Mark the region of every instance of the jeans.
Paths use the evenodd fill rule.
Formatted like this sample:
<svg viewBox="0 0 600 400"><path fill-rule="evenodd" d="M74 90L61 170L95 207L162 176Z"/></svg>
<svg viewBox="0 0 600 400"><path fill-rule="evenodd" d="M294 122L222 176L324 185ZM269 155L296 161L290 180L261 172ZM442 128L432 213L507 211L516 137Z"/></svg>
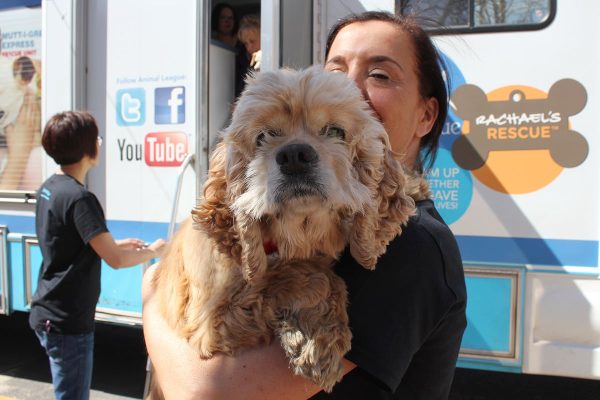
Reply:
<svg viewBox="0 0 600 400"><path fill-rule="evenodd" d="M43 331L44 330L36 330L35 332L41 344L49 358L51 373L55 396L56 400L88 400L90 391L93 363L94 333L70 335L66 335Z"/></svg>

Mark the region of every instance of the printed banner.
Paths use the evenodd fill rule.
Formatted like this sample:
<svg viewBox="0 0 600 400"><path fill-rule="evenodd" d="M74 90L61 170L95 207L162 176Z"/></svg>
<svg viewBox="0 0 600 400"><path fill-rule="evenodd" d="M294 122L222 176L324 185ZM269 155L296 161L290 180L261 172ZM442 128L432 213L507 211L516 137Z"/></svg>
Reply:
<svg viewBox="0 0 600 400"><path fill-rule="evenodd" d="M597 222L594 216L573 224L573 213L567 198L587 198L596 193L580 183L596 181L597 173L593 143L595 130L585 117L591 113L590 82L563 76L547 79L543 85L524 84L520 81L494 85L492 73L477 79L467 80L453 59L444 54L444 61L451 84L451 108L442 133L441 143L436 162L428 175L435 204L444 219L463 242L493 238L494 245L472 247L485 248L496 254L495 250L514 255L515 251L505 251L500 238L523 239L519 251L535 246L551 249L544 252L554 254L536 262L551 264L591 265L597 262L576 260L561 255L573 247L597 243ZM551 240L563 241L556 247ZM524 262L534 262L529 258L523 258ZM530 239L541 240L537 242L526 242Z"/></svg>
<svg viewBox="0 0 600 400"><path fill-rule="evenodd" d="M179 169L187 154L194 152L196 119L194 102L196 84L195 69L196 39L195 2L183 0L172 1L156 0L146 1L134 0L108 1L107 53L106 154L107 219L152 222L169 222ZM193 180L185 184L186 194L182 195L182 201L194 199L195 188Z"/></svg>
<svg viewBox="0 0 600 400"><path fill-rule="evenodd" d="M12 191L16 190L35 191L40 186L42 179L42 151L40 146L41 128L40 116L41 104L41 45L42 41L41 20L41 8L23 9L0 10L0 184L0 191Z"/></svg>

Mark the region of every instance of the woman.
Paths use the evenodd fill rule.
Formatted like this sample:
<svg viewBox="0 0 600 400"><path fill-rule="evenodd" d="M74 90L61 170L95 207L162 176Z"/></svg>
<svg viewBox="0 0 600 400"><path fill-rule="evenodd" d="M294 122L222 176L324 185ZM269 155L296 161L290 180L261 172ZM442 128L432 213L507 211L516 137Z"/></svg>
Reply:
<svg viewBox="0 0 600 400"><path fill-rule="evenodd" d="M350 325L353 333L352 348L344 361L345 376L331 394L319 393L319 388L291 373L278 343L248 351L235 358L218 355L209 360L199 360L185 342L174 335L158 315L150 287L151 271L144 280L144 330L149 353L160 376L162 388L174 398L183 399L205 398L216 399L304 399L308 398L361 399L443 399L448 397L463 332L466 325L466 293L461 259L454 237L437 212L431 200L425 198L427 190L415 190L418 212L379 260L375 271L365 271L346 253L335 268L348 285ZM385 126L393 149L418 182L425 169L424 161L433 162L447 109L447 94L436 51L427 35L412 19L379 12L369 12L341 20L334 28L327 41L325 69L347 74L361 90L365 99Z"/></svg>
<svg viewBox="0 0 600 400"><path fill-rule="evenodd" d="M238 42L237 33L237 22L234 9L230 4L224 3L219 3L213 10L211 16L211 24L213 32L213 39L217 40L227 45L232 48L235 48Z"/></svg>

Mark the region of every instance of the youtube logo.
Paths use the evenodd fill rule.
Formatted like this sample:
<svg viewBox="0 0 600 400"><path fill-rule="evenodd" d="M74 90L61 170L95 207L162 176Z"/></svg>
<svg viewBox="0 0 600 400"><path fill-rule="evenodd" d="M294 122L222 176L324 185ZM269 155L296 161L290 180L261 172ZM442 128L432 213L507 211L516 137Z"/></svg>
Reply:
<svg viewBox="0 0 600 400"><path fill-rule="evenodd" d="M153 167L176 167L181 165L185 157L188 153L188 139L186 134L182 132L153 132L146 135L144 139L144 160L147 165Z"/></svg>

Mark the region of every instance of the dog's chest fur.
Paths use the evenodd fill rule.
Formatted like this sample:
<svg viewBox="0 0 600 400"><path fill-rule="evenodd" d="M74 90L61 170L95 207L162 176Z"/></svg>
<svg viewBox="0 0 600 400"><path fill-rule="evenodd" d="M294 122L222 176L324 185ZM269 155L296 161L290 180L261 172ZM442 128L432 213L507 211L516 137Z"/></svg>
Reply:
<svg viewBox="0 0 600 400"><path fill-rule="evenodd" d="M324 255L335 259L347 245L350 229L350 217L342 212L323 208L315 208L309 213L283 212L273 216L264 217L261 221L261 231L264 238L276 244L280 258L287 260L292 259L306 259L318 255Z"/></svg>

